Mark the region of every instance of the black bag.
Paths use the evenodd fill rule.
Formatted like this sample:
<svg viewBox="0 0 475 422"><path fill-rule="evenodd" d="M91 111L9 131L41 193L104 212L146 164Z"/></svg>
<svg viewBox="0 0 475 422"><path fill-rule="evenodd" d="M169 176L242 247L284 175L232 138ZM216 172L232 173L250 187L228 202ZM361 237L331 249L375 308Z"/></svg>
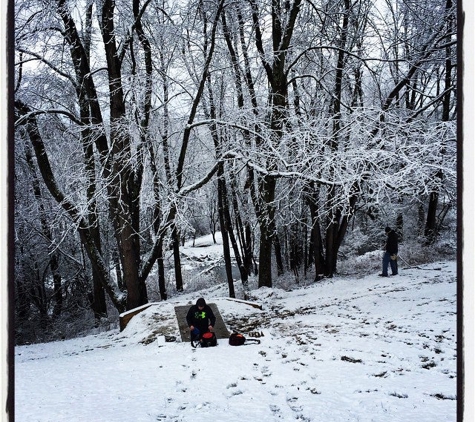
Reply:
<svg viewBox="0 0 475 422"><path fill-rule="evenodd" d="M237 332L234 332L230 335L229 340L229 344L232 346L236 346L252 344L260 344L260 340L256 339L248 339L243 335L242 334Z"/></svg>
<svg viewBox="0 0 475 422"><path fill-rule="evenodd" d="M206 332L201 335L201 337L197 338L191 340L191 346L195 348L199 346L202 347L212 347L217 346L217 338L215 333L213 332Z"/></svg>
<svg viewBox="0 0 475 422"><path fill-rule="evenodd" d="M242 334L235 332L231 334L229 338L229 344L232 346L237 346L242 345L245 343L246 339Z"/></svg>

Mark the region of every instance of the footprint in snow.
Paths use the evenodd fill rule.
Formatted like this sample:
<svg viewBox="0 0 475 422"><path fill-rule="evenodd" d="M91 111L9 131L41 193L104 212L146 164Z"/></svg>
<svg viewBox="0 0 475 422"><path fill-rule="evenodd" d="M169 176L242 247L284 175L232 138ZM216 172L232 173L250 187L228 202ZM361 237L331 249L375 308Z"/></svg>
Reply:
<svg viewBox="0 0 475 422"><path fill-rule="evenodd" d="M280 406L275 405L271 405L273 404L269 405L270 410L276 415L280 417L281 413L281 411L279 407Z"/></svg>
<svg viewBox="0 0 475 422"><path fill-rule="evenodd" d="M298 397L289 397L288 399L287 397L287 402L291 410L295 412L301 412L303 408L303 406L296 404L298 400Z"/></svg>

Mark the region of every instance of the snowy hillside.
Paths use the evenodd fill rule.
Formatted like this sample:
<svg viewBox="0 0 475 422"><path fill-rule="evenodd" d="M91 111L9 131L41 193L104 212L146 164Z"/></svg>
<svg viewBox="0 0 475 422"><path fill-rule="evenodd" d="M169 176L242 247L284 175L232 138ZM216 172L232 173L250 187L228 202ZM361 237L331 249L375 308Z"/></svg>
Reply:
<svg viewBox="0 0 475 422"><path fill-rule="evenodd" d="M327 422L360 421L391 422L435 422L456 420L456 262L440 262L417 268L402 268L399 276L384 278L373 275L356 279L340 277L286 291L277 288L253 290L251 299L262 306L260 310L241 302L229 300L225 284L195 293L188 293L154 305L133 318L123 333L117 330L73 340L17 347L15 366L15 410L17 422L107 422L190 421L262 422L297 420ZM165 342L164 334L180 336L172 307L194 302L201 295L217 305L229 329L262 332L261 344L234 347L221 340L216 348L192 349L189 343Z"/></svg>

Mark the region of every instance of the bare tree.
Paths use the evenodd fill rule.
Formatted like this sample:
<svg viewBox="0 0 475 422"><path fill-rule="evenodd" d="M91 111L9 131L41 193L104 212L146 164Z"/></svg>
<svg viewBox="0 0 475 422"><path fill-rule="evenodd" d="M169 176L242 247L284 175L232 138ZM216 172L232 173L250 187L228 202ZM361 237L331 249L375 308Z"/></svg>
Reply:
<svg viewBox="0 0 475 422"><path fill-rule="evenodd" d="M258 263L258 286L272 286L274 277L290 268L298 278L301 265L314 265L315 279L333 276L350 224L364 220L373 227L396 223L404 231L406 214L415 206L421 213L427 237L433 239L455 195L455 8L451 0L421 1L388 0L384 2L337 0L227 2L223 0L199 0L186 3L110 0L94 1L74 6L64 0L16 1L16 135L19 142L28 141L32 154L22 148L17 152L28 161L29 175L20 174L18 180L47 202L45 186L55 207L61 209L61 219L42 214L42 235L52 243L79 236L91 276L92 306L97 317L105 313L106 293L119 312L148 302L147 279L156 266L161 300L168 299L165 277L167 251L171 249L176 291L184 290L180 248L193 222L207 196L201 189L215 190L230 296L235 295L232 277L232 251L244 285ZM53 261L48 268L56 274L57 292L63 291L62 267ZM55 231L68 217L65 236L55 239ZM59 313L61 298L55 297Z"/></svg>

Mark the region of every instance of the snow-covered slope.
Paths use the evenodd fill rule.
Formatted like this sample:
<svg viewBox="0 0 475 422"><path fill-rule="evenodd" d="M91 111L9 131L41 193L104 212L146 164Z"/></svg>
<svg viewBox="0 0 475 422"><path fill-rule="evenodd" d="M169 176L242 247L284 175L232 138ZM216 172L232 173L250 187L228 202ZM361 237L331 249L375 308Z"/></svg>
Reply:
<svg viewBox="0 0 475 422"><path fill-rule="evenodd" d="M456 262L441 262L414 269L402 269L399 276L383 278L373 275L362 278L336 278L286 291L277 288L252 290L251 299L262 306L261 310L242 302L227 299L224 285L193 293L188 293L151 306L133 318L123 332L115 331L60 342L17 347L15 365L15 410L17 422L70 422L227 421L314 421L439 422L456 420ZM192 349L189 343L165 342L165 335L179 335L172 307L194 302L201 295L216 304L229 328L246 332L258 331L264 334L259 345L234 347L221 340L216 348Z"/></svg>

